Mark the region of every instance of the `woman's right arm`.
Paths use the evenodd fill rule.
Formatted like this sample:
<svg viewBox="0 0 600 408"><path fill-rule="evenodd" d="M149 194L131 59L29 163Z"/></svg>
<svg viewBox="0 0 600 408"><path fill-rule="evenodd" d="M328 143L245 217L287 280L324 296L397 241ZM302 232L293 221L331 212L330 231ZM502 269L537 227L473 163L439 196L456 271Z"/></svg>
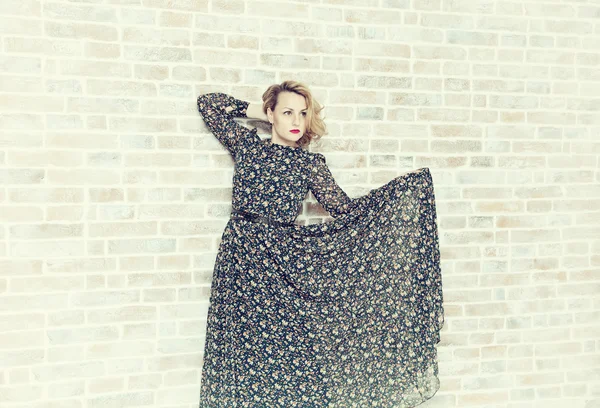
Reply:
<svg viewBox="0 0 600 408"><path fill-rule="evenodd" d="M246 118L250 103L235 98L229 95L222 93L208 93L198 97L197 101L198 109L204 120L207 126L217 138L230 152L236 158L241 149L250 142L256 141L260 141L255 129L249 129L237 123L233 118ZM253 105L250 111L254 112L256 109Z"/></svg>

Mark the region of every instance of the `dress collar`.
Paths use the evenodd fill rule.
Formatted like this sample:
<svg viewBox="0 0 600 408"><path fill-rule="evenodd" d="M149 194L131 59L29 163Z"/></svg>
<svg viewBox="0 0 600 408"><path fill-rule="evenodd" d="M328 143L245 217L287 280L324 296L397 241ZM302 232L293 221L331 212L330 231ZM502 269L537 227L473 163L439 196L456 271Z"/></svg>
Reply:
<svg viewBox="0 0 600 408"><path fill-rule="evenodd" d="M264 143L269 146L271 146L275 148L289 149L294 150L301 150L301 147L298 146L296 147L285 145L274 143L272 142L271 138L268 138L264 140Z"/></svg>

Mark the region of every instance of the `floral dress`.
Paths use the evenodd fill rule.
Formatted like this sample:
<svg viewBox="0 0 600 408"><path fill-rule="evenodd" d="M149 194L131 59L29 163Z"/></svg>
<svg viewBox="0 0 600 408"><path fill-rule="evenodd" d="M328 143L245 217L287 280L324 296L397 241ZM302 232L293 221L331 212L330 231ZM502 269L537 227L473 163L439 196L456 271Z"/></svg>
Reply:
<svg viewBox="0 0 600 408"><path fill-rule="evenodd" d="M274 144L234 121L234 117L245 117L248 103L221 93L211 93L198 97L198 108L207 126L232 155L235 163L232 199L232 213L222 235L214 269L208 314L199 407L413 407L432 397L439 388L436 347L444 320L434 190L429 169L424 168L402 175L358 198L350 198L335 182L322 154L310 152L302 148ZM309 191L333 218L322 224L299 225L295 220Z"/></svg>

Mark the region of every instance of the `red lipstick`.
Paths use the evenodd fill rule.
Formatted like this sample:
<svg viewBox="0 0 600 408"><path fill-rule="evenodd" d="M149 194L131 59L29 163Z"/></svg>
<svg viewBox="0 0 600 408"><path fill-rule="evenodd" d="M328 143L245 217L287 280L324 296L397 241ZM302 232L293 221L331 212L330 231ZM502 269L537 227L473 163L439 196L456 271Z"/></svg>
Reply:
<svg viewBox="0 0 600 408"><path fill-rule="evenodd" d="M290 130L290 132L296 134L300 132L300 130L298 129L292 129L294 130Z"/></svg>

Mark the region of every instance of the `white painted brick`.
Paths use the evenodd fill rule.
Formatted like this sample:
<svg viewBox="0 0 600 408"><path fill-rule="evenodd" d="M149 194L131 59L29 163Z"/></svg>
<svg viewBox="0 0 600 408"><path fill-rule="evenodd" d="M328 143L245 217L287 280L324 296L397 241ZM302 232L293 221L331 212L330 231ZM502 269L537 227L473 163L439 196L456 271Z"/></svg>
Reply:
<svg viewBox="0 0 600 408"><path fill-rule="evenodd" d="M274 67L291 69L293 68L316 69L320 68L320 60L318 56L309 56L305 57L298 55L274 54L261 54L259 63L267 67ZM219 58L219 55L213 55L224 64L229 65L229 64L237 66L256 66L254 58L250 57L244 64L241 59L236 59L232 61L224 58Z"/></svg>
<svg viewBox="0 0 600 408"><path fill-rule="evenodd" d="M50 326L75 325L80 325L84 323L85 319L83 311L79 310L71 310L67 311L59 311L48 314L48 323Z"/></svg>
<svg viewBox="0 0 600 408"><path fill-rule="evenodd" d="M155 302L158 303L173 302L176 298L176 293L174 288L170 289L163 289L165 288L155 289L150 288L142 290L143 300L146 303L151 303Z"/></svg>
<svg viewBox="0 0 600 408"><path fill-rule="evenodd" d="M295 51L302 54L325 54L329 55L334 54L350 55L354 51L360 54L362 53L355 48L351 42L342 40L329 40L307 39L297 39L295 42ZM374 50L374 46L372 50Z"/></svg>
<svg viewBox="0 0 600 408"><path fill-rule="evenodd" d="M323 4L331 4L339 6L347 6L354 7L352 6L369 7L375 7L379 5L379 1L375 0L362 0L364 1L358 0L323 0ZM307 0L304 2L318 2L315 0Z"/></svg>
<svg viewBox="0 0 600 408"><path fill-rule="evenodd" d="M76 2L27 0L0 4L0 182L0 294L0 332L0 366L8 368L0 374L0 403L3 407L72 408L97 407L136 405L196 406L212 270L221 233L230 210L233 161L196 114L195 97L203 92L223 92L258 102L266 86L289 78L306 82L325 105L329 134L319 143L338 181L357 196L414 167L430 167L435 180L447 319L439 349L441 389L427 407L543 408L587 408L600 392L595 384L599 334L596 268L600 266L598 164L598 87L599 7L589 2L426 0L313 0L297 1L117 0ZM31 339L28 348L18 343L23 336Z"/></svg>
<svg viewBox="0 0 600 408"><path fill-rule="evenodd" d="M76 5L53 2L47 2L44 4L42 16L51 19L62 19L82 21L108 22L117 23L116 10L110 7Z"/></svg>
<svg viewBox="0 0 600 408"><path fill-rule="evenodd" d="M0 95L0 109L6 112L15 111L44 112L59 112L64 110L64 99L61 97L47 96L49 97L17 96L10 96L6 94L4 95Z"/></svg>
<svg viewBox="0 0 600 408"><path fill-rule="evenodd" d="M62 75L68 75L84 77L131 77L132 69L130 65L123 63L111 62L76 60L71 60L67 61L61 61L59 70Z"/></svg>
<svg viewBox="0 0 600 408"><path fill-rule="evenodd" d="M382 7L385 8L397 8L406 9L410 8L410 2L407 0L384 0L382 3ZM428 7L424 7L428 4L431 3L433 8L437 3L439 6L439 1L425 1L419 2L421 7L425 9Z"/></svg>
<svg viewBox="0 0 600 408"><path fill-rule="evenodd" d="M197 387L193 386L183 387L179 386L179 387L171 389L166 389L157 393L156 401L160 404L194 404L197 399Z"/></svg>
<svg viewBox="0 0 600 408"><path fill-rule="evenodd" d="M23 92L21 93L29 92L33 93L38 92L42 89L42 79L40 78L20 76L4 75L0 75L0 91L5 92Z"/></svg>
<svg viewBox="0 0 600 408"><path fill-rule="evenodd" d="M442 8L444 11L451 12L478 13L486 14L488 13L492 13L494 8L494 2L490 0L481 1L475 4L472 3L466 0L456 0L452 1L448 0L443 0L443 4Z"/></svg>
<svg viewBox="0 0 600 408"><path fill-rule="evenodd" d="M88 57L94 58L117 59L121 57L121 48L118 44L87 42L85 45L85 55Z"/></svg>
<svg viewBox="0 0 600 408"><path fill-rule="evenodd" d="M461 15L425 13L421 13L421 25L430 27L457 29L457 28L464 29L470 29L474 28L474 18L471 16L465 16Z"/></svg>
<svg viewBox="0 0 600 408"><path fill-rule="evenodd" d="M155 348L154 343L149 341L145 342L135 341L130 342L105 343L88 346L86 350L86 356L91 359L123 358L149 354L153 352Z"/></svg>
<svg viewBox="0 0 600 408"><path fill-rule="evenodd" d="M45 86L47 93L70 94L82 94L82 88L81 81L73 80L53 80L49 79L45 81L46 86Z"/></svg>
<svg viewBox="0 0 600 408"><path fill-rule="evenodd" d="M67 110L69 111L87 113L134 113L139 111L139 101L124 99L96 98L85 98L69 98L67 102ZM102 129L106 129L106 119L104 117Z"/></svg>
<svg viewBox="0 0 600 408"><path fill-rule="evenodd" d="M173 84L159 84L159 96L165 98L174 98L172 97L181 98L191 98L193 95L193 91L191 85Z"/></svg>
<svg viewBox="0 0 600 408"><path fill-rule="evenodd" d="M387 36L385 27L368 26L364 27L357 27L357 37L364 40L385 40Z"/></svg>
<svg viewBox="0 0 600 408"><path fill-rule="evenodd" d="M261 32L261 22L258 18L246 17L223 16L198 13L194 15L195 19L195 28L204 31L215 32L219 32L223 31L227 32L246 33L256 33L267 34L267 31ZM276 29L275 31L278 36L279 34ZM280 25L284 25L283 21Z"/></svg>
<svg viewBox="0 0 600 408"><path fill-rule="evenodd" d="M328 57L324 56L322 60L322 68L332 70L352 70L353 62L352 58L346 57Z"/></svg>
<svg viewBox="0 0 600 408"><path fill-rule="evenodd" d="M123 0L123 5L124 6L120 7L119 13L120 21L125 24L155 25L157 20L157 10L138 8L127 8L126 5L131 5L133 6L140 5L141 1L137 0L132 0L131 3L127 3L128 0ZM121 0L110 0L114 3Z"/></svg>
<svg viewBox="0 0 600 408"><path fill-rule="evenodd" d="M309 20L309 13L310 9L308 5L304 4L300 4L270 1L253 1L247 4L247 14L262 17L282 17L286 18L290 16L294 16L294 18L301 20ZM313 18L320 19L316 16L321 16L328 11L326 9L313 8ZM329 9L332 10L339 11L336 9Z"/></svg>
<svg viewBox="0 0 600 408"><path fill-rule="evenodd" d="M122 38L124 43L133 43L153 45L178 46L189 46L190 44L188 32L184 30L168 29L160 30L141 27L126 27L123 31Z"/></svg>
<svg viewBox="0 0 600 408"><path fill-rule="evenodd" d="M161 0L142 0L143 7L173 9L191 11L207 11L208 1L206 0L177 0L173 1Z"/></svg>
<svg viewBox="0 0 600 408"><path fill-rule="evenodd" d="M85 215L85 210L83 206L75 206L62 205L58 206L49 206L47 207L45 220L50 222L54 221L65 222L75 222L79 221L83 219Z"/></svg>
<svg viewBox="0 0 600 408"><path fill-rule="evenodd" d="M123 390L125 382L125 378L103 378L99 379L94 379L90 380L89 385L89 392L92 394L115 392Z"/></svg>
<svg viewBox="0 0 600 408"><path fill-rule="evenodd" d="M28 313L26 314L18 314L4 315L0 318L0 322L3 325L0 325L0 329L2 332L6 332L26 330L42 328L44 327L44 315L40 313Z"/></svg>
<svg viewBox="0 0 600 408"><path fill-rule="evenodd" d="M42 331L21 331L15 332L3 333L0 339L0 349L2 350L17 349L22 347L23 338L26 338L27 340L28 347L34 348L38 348L44 345L45 341L45 333Z"/></svg>
<svg viewBox="0 0 600 408"><path fill-rule="evenodd" d="M139 324L125 324L123 327L123 331L122 338L127 340L128 339L139 339L156 338L156 326L152 323L141 323ZM130 382L130 388L134 388L131 384Z"/></svg>
<svg viewBox="0 0 600 408"><path fill-rule="evenodd" d="M494 46L498 44L498 38L497 34L490 33L486 33L470 31L461 31L453 30L446 32L446 37L449 44L459 44L477 46Z"/></svg>
<svg viewBox="0 0 600 408"><path fill-rule="evenodd" d="M161 11L159 14L159 26L178 27L191 27L193 22L193 15L183 12Z"/></svg>
<svg viewBox="0 0 600 408"><path fill-rule="evenodd" d="M42 34L43 21L38 19L24 18L19 18L12 15L0 15L0 32L4 35L8 34L19 35L31 35L38 36ZM24 17L30 17L29 15Z"/></svg>
<svg viewBox="0 0 600 408"><path fill-rule="evenodd" d="M43 387L38 385L20 385L16 386L5 386L1 388L2 392L0 398L0 402L4 404L11 403L25 403L37 399L41 398L43 391Z"/></svg>
<svg viewBox="0 0 600 408"><path fill-rule="evenodd" d="M37 0L24 0L26 1L19 2L15 4L13 3L3 3L0 7L0 14L23 15L34 16L39 17L41 13L41 2Z"/></svg>
<svg viewBox="0 0 600 408"><path fill-rule="evenodd" d="M355 23L362 24L360 23L373 24L391 24L400 20L400 13L394 10L359 10L347 9L344 14L346 23Z"/></svg>
<svg viewBox="0 0 600 408"><path fill-rule="evenodd" d="M49 242L13 242L10 246L10 252L12 256L23 258L39 256L48 257L68 257L83 253L83 241L77 241L59 240L61 241Z"/></svg>
<svg viewBox="0 0 600 408"><path fill-rule="evenodd" d="M442 43L444 39L444 34L441 30L433 29L428 29L406 26L391 25L388 29L388 37L390 40L397 41L404 44L407 41L413 41L419 43L423 42L426 43ZM413 46L413 49L416 55L428 55L428 52L434 53L438 52L442 52L443 48L431 47L425 47L427 46L419 47ZM420 53L416 52L418 49Z"/></svg>
<svg viewBox="0 0 600 408"><path fill-rule="evenodd" d="M131 359L123 359L111 359L106 361L107 374L111 375L116 374L123 374L138 373L144 371L142 367L143 367L144 359L139 358Z"/></svg>
<svg viewBox="0 0 600 408"><path fill-rule="evenodd" d="M191 283L190 273L186 272L176 272L170 273L163 272L159 273L154 273L142 274L140 273L128 275L128 287L134 287L159 286L188 284Z"/></svg>
<svg viewBox="0 0 600 408"><path fill-rule="evenodd" d="M102 41L117 41L119 36L116 27L107 24L79 23L62 22L47 20L44 23L44 32L51 37L66 38L71 38L86 39Z"/></svg>
<svg viewBox="0 0 600 408"><path fill-rule="evenodd" d="M175 249L175 239L170 239L154 238L156 239L140 240L136 240L132 239L128 240L108 240L108 249L109 253L114 255L119 254L146 253L156 253L173 252Z"/></svg>
<svg viewBox="0 0 600 408"><path fill-rule="evenodd" d="M41 67L42 65L41 58L35 57L22 57L16 56L0 55L0 72L24 74L29 74L33 75L41 73Z"/></svg>
<svg viewBox="0 0 600 408"><path fill-rule="evenodd" d="M178 47L151 47L128 45L124 45L123 50L123 56L125 60L134 61L154 62L159 61L163 62L186 61L192 61L192 56L190 50Z"/></svg>
<svg viewBox="0 0 600 408"><path fill-rule="evenodd" d="M281 20L267 19L263 21L263 30L261 33L272 35L311 37L317 37L322 35L323 29L323 25L319 23L301 22L292 22Z"/></svg>
<svg viewBox="0 0 600 408"><path fill-rule="evenodd" d="M341 22L343 19L343 9L335 8L321 7L313 6L311 9L311 15L312 19L318 21Z"/></svg>
<svg viewBox="0 0 600 408"><path fill-rule="evenodd" d="M12 293L35 292L51 292L60 291L67 292L70 290L78 290L83 289L84 285L83 277L32 277L28 278L12 278L10 284L10 290Z"/></svg>
<svg viewBox="0 0 600 408"><path fill-rule="evenodd" d="M67 57L80 57L83 53L83 48L81 43L76 41L52 40L48 40L37 38L6 37L4 41L4 50L13 53L32 53L40 55L47 55Z"/></svg>

